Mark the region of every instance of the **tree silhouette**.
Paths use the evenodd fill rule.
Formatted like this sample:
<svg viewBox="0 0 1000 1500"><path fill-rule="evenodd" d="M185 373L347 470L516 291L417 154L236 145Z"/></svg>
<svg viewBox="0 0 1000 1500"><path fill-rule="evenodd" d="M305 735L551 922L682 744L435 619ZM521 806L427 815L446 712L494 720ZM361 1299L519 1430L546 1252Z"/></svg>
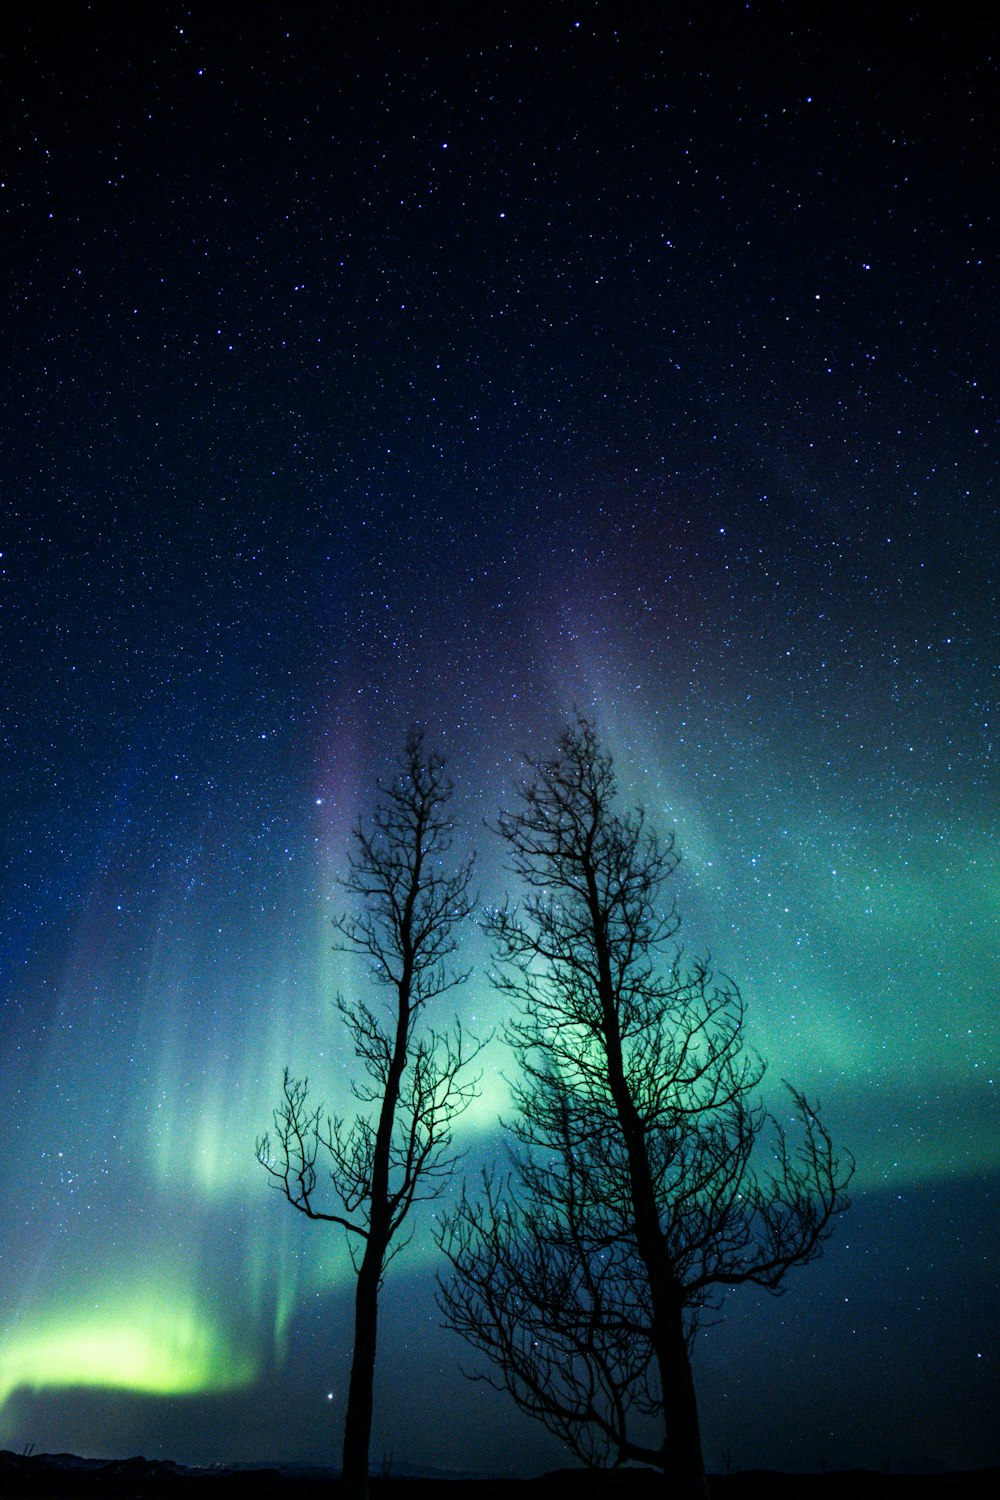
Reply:
<svg viewBox="0 0 1000 1500"><path fill-rule="evenodd" d="M285 1072L282 1102L274 1112L273 1132L257 1140L257 1157L293 1207L311 1219L340 1226L348 1236L356 1275L354 1341L343 1443L345 1492L358 1498L367 1495L379 1289L387 1266L408 1240L398 1234L414 1203L438 1196L460 1157L452 1148L453 1126L475 1096L477 1081L466 1070L482 1043L464 1038L459 1022L450 1033L437 1030L423 1019L426 1005L467 978L447 965L456 947L455 928L470 915L472 859L446 870L452 834L447 808L452 791L441 756L424 750L422 733L414 729L406 737L400 774L390 787L381 787L371 833L358 825L344 887L364 903L360 915L342 914L335 919L339 948L370 961L372 982L390 991L385 1010L339 998L336 1003L362 1069L352 1088L361 1108L349 1123L310 1103L308 1081ZM334 1203L329 1207L318 1184L317 1160L325 1166Z"/></svg>
<svg viewBox="0 0 1000 1500"><path fill-rule="evenodd" d="M841 1165L816 1110L797 1089L789 1089L792 1132L765 1112L757 1097L764 1066L743 1048L743 1004L735 984L715 978L705 962L683 967L673 941L679 921L664 889L678 861L673 844L648 829L641 811L618 812L612 759L598 744L592 724L581 718L562 735L554 758L535 762L518 811L501 815L498 828L526 894L523 903L490 913L502 991L513 1004L506 1035L520 1062L511 1130L513 1170L504 1180L487 1173L479 1200L465 1193L441 1232L453 1275L440 1281L439 1301L448 1323L492 1362L496 1374L485 1376L592 1465L637 1460L670 1472L673 1495L707 1495L690 1353L698 1325L727 1289L748 1281L777 1292L788 1269L816 1257L834 1215L844 1210L853 1161Z"/></svg>

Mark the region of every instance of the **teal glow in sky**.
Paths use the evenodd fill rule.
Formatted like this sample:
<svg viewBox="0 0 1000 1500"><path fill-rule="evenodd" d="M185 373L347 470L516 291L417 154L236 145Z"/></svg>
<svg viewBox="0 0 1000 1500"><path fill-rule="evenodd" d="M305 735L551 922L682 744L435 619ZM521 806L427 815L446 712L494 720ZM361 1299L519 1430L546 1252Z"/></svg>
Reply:
<svg viewBox="0 0 1000 1500"><path fill-rule="evenodd" d="M996 295L983 238L997 163L986 121L995 54L940 18L912 17L891 60L829 22L752 12L617 25L592 6L537 17L415 15L393 31L278 6L247 18L153 10L133 32L106 16L16 23L0 60L16 148L1 200L10 234L0 594L4 679L0 963L0 1445L208 1460L337 1456L349 1355L349 1262L338 1236L291 1213L253 1159L287 1065L332 1107L346 1106L351 1066L331 1002L366 982L332 947L337 870L413 719L449 757L462 842L478 848L481 901L502 900L508 878L484 821L512 799L522 750L544 754L576 706L594 715L626 794L678 840L681 939L739 982L775 1100L785 1076L806 1089L857 1162L853 1211L780 1303L739 1297L696 1354L709 1465L876 1465L932 1457L957 1466L999 1461L989 1418L995 1391L999 860L996 844ZM427 1223L387 1282L373 1454L446 1467L525 1473L565 1461L554 1443L458 1371L467 1351L439 1328ZM508 1061L496 1045L464 1133L470 1171L497 1157ZM484 1034L502 1020L481 933L469 928L462 1022Z"/></svg>

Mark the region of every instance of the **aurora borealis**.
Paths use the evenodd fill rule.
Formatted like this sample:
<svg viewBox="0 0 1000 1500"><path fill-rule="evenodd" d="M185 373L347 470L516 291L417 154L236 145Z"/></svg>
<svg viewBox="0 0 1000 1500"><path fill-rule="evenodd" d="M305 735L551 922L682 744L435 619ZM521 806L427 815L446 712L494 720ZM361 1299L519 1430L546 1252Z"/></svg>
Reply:
<svg viewBox="0 0 1000 1500"><path fill-rule="evenodd" d="M0 909L0 1445L216 1461L294 1457L336 1462L349 1355L348 1264L339 1237L290 1213L253 1159L287 1064L330 1104L345 1104L350 1067L331 1001L366 982L332 946L348 839L415 719L449 758L461 846L477 848L480 900L502 900L507 878L485 820L510 801L522 751L544 752L577 706L594 716L628 795L679 840L682 938L741 984L751 1045L814 1098L858 1163L853 1199L820 1264L792 1277L783 1300L741 1294L695 1353L709 1467L997 1463L997 960L1000 893L994 729L997 659L995 139L996 36L938 7L879 8L879 26L777 5L669 7L654 21L596 6L341 12L318 6L100 6L39 7L8 24L2 53L5 308L0 539L3 885ZM565 1461L554 1443L458 1370L468 1351L439 1327L426 1223L386 1284L372 1459L519 1474ZM506 1063L495 1046L465 1133L469 1171L496 1154ZM501 1019L481 934L469 928L462 1021L485 1034Z"/></svg>

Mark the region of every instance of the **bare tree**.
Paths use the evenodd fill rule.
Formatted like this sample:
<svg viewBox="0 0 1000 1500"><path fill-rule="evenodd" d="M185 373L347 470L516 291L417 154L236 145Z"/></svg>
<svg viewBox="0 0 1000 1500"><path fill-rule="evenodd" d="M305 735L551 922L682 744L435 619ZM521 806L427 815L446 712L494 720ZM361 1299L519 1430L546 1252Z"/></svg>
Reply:
<svg viewBox="0 0 1000 1500"><path fill-rule="evenodd" d="M282 1102L274 1112L273 1133L257 1141L257 1157L293 1207L311 1219L339 1226L347 1234L356 1275L354 1343L343 1441L343 1473L349 1495L367 1496L379 1290L387 1266L409 1239L398 1234L414 1203L438 1196L460 1157L452 1148L454 1124L476 1095L477 1080L466 1071L482 1043L465 1039L458 1021L450 1032L437 1030L424 1018L427 1005L468 977L448 966L456 947L455 928L470 915L472 860L446 868L452 829L446 809L452 792L441 756L425 751L421 732L413 729L406 738L400 774L390 787L382 787L371 833L358 825L344 887L363 902L361 914L337 916L338 947L370 961L372 982L390 991L385 1009L338 997L336 1002L362 1069L352 1088L361 1108L349 1123L310 1103L308 1081L285 1074Z"/></svg>
<svg viewBox="0 0 1000 1500"><path fill-rule="evenodd" d="M743 1048L743 1003L735 985L715 979L705 962L683 967L673 941L679 921L664 889L678 861L672 839L659 840L639 811L617 812L614 770L589 721L581 719L561 737L555 757L535 763L518 811L499 818L512 869L527 889L522 907L505 906L489 916L499 962L498 985L513 1005L507 1036L521 1063L511 1123L513 1170L504 1180L488 1173L478 1200L465 1193L441 1234L453 1274L440 1282L439 1301L448 1323L492 1362L495 1373L486 1377L591 1464L642 1461L670 1473L672 1494L687 1498L707 1495L690 1353L697 1327L727 1288L750 1282L777 1292L788 1269L816 1257L834 1216L843 1210L853 1161L841 1165L814 1106L790 1088L791 1131L765 1113L758 1096L764 1066Z"/></svg>

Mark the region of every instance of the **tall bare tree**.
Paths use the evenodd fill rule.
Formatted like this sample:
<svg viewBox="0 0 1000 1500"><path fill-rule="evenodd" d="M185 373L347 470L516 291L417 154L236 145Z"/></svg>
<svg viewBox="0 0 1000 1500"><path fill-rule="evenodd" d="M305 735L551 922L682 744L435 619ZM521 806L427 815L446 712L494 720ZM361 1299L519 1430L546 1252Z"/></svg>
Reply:
<svg viewBox="0 0 1000 1500"><path fill-rule="evenodd" d="M347 1234L356 1275L354 1341L343 1443L345 1491L353 1497L367 1496L379 1290L387 1266L409 1239L398 1234L414 1203L438 1196L460 1158L452 1146L454 1124L476 1095L476 1080L467 1069L482 1044L464 1038L458 1021L450 1032L437 1029L425 1017L428 1005L468 977L448 965L456 947L456 928L470 915L472 860L448 867L452 829L447 810L452 791L441 756L425 751L421 732L413 729L406 738L399 777L381 792L371 832L358 825L344 888L362 901L360 914L344 913L335 919L339 948L368 960L372 983L389 991L384 1008L338 998L336 1003L362 1069L352 1088L361 1108L349 1123L310 1102L308 1081L285 1073L282 1101L274 1112L273 1132L257 1140L257 1157L293 1207L311 1219L339 1226Z"/></svg>
<svg viewBox="0 0 1000 1500"><path fill-rule="evenodd" d="M491 1380L591 1464L642 1461L668 1473L671 1494L690 1500L707 1494L690 1350L699 1322L727 1288L750 1282L777 1292L789 1268L813 1260L845 1200L853 1162L840 1163L815 1107L791 1088L789 1128L767 1115L758 1097L763 1065L743 1048L743 1004L734 984L715 980L706 964L683 966L673 941L679 922L664 889L678 861L672 839L660 840L637 811L618 812L613 764L584 718L562 735L553 758L533 763L519 810L499 818L511 868L527 891L523 903L491 914L502 991L513 1004L507 1035L521 1063L512 1130L513 1171L504 1179L487 1174L481 1196L463 1195L441 1238L454 1274L440 1282L439 1301L449 1324L493 1362Z"/></svg>

